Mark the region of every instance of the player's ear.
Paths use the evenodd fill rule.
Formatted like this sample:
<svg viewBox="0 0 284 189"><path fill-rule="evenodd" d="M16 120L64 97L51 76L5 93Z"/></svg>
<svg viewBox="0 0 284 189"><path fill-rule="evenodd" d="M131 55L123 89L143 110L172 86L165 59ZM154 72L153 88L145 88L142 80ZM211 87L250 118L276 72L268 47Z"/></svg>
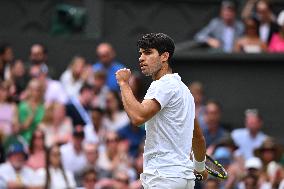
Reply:
<svg viewBox="0 0 284 189"><path fill-rule="evenodd" d="M164 62L168 61L169 57L169 53L168 52L164 52L161 56L162 58L162 62Z"/></svg>

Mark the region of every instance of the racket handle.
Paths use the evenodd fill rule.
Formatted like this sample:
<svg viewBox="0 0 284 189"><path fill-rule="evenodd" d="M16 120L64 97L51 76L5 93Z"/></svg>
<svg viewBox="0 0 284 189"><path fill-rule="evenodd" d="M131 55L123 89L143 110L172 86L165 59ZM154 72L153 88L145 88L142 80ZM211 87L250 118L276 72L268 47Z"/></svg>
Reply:
<svg viewBox="0 0 284 189"><path fill-rule="evenodd" d="M194 180L198 181L202 181L203 180L203 176L201 174L197 174L195 175L196 179Z"/></svg>

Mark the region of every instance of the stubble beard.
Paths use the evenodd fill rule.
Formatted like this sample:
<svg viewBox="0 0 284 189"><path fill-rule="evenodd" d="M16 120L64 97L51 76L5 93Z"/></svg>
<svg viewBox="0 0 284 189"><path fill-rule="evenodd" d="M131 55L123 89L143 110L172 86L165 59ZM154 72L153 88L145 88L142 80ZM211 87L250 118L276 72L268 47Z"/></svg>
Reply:
<svg viewBox="0 0 284 189"><path fill-rule="evenodd" d="M162 63L161 62L157 62L155 66L149 69L149 72L144 73L146 77L147 76L151 76L151 77L155 75L160 71L162 67Z"/></svg>

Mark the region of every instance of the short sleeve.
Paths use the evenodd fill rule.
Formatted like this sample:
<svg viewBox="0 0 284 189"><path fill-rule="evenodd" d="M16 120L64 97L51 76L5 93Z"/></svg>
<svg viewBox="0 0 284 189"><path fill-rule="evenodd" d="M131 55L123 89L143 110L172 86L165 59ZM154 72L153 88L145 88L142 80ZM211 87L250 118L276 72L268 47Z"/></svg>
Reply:
<svg viewBox="0 0 284 189"><path fill-rule="evenodd" d="M150 86L144 98L145 100L148 99L156 99L159 103L161 105L161 109L162 109L168 105L174 94L174 88L170 84L169 82L157 80L158 81L153 81Z"/></svg>

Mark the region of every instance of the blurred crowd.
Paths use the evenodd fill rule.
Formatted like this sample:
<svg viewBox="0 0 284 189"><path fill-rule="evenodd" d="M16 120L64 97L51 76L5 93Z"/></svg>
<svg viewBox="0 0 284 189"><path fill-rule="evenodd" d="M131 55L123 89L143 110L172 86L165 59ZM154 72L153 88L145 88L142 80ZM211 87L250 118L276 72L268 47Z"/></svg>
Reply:
<svg viewBox="0 0 284 189"><path fill-rule="evenodd" d="M115 71L126 66L116 59L116 52L110 43L100 43L96 49L97 60L89 63L83 56L74 56L67 67L58 80L52 79L48 59L48 50L42 43L33 44L30 48L28 60L15 59L12 46L4 42L0 47L0 189L5 188L13 189L28 188L39 189L43 188L128 189L142 189L139 176L143 169L143 156L145 133L144 124L139 127L132 126L126 113L123 109L118 86L115 77ZM234 129L221 122L222 114L222 105L206 96L201 82L190 82L188 87L194 97L196 105L196 116L205 136L207 147L207 153L222 164L228 172L228 179L223 181L212 177L203 182L196 182L196 189L284 189L284 161L282 147L274 138L262 132L263 120L260 110L254 108L244 110L244 122L241 128ZM236 5L231 1L222 1L220 17L214 19L201 31L195 36L196 40L215 49L220 49L226 52L279 52L284 51L284 11L277 18L267 1L248 0L242 13L243 22L236 20ZM143 98L144 92L141 77L138 73L134 72L131 77L130 84L134 94L140 102Z"/></svg>
<svg viewBox="0 0 284 189"><path fill-rule="evenodd" d="M240 14L242 15L238 15L237 2L239 1L227 0L223 0L221 4L219 16L210 20L210 22L195 35L193 42L187 43L187 42L179 44L180 48L207 48L213 52L227 52L250 53L260 53L264 52L277 53L284 52L284 10L277 15L273 12L271 1L267 0L246 0Z"/></svg>

